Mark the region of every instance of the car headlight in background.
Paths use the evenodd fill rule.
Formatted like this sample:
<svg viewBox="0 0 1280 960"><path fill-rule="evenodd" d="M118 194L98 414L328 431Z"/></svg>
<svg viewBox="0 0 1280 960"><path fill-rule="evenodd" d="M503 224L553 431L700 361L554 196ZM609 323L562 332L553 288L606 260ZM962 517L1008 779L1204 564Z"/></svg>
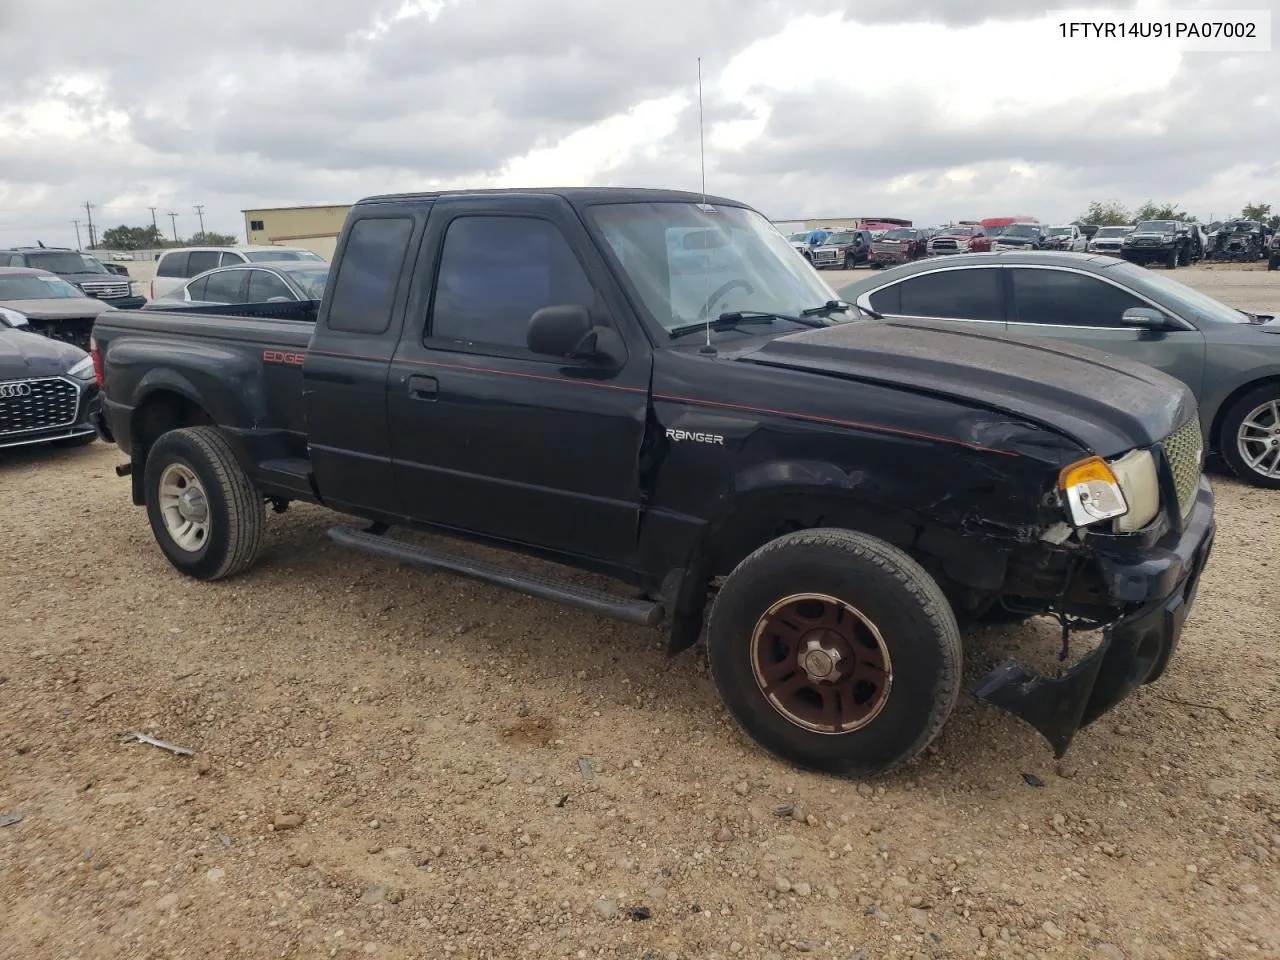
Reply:
<svg viewBox="0 0 1280 960"><path fill-rule="evenodd" d="M2 321L10 327L21 328L29 326L28 318L23 314L10 308L0 307L0 321Z"/></svg>
<svg viewBox="0 0 1280 960"><path fill-rule="evenodd" d="M81 380L93 380L95 377L95 371L92 358L91 356L85 356L67 371L68 375Z"/></svg>
<svg viewBox="0 0 1280 960"><path fill-rule="evenodd" d="M1142 529L1154 519L1159 509L1159 487L1155 461L1150 452L1145 450L1135 450L1109 463L1098 457L1088 458L1062 469L1059 480L1059 487L1066 499L1072 522L1076 527L1085 527L1108 520L1116 520L1116 532L1129 533Z"/></svg>

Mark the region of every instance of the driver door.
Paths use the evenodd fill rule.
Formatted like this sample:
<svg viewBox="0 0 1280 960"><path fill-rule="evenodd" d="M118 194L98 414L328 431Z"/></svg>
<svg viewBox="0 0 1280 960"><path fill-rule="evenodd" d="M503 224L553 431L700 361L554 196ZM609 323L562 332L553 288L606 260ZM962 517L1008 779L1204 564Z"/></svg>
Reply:
<svg viewBox="0 0 1280 960"><path fill-rule="evenodd" d="M433 280L411 298L404 335L390 365L387 401L396 490L404 513L418 521L607 562L627 562L636 548L641 504L639 457L646 426L651 353L573 210L560 197L503 197L497 206L483 199L439 200L433 208L415 275ZM525 343L532 312L555 303L586 305L594 323L616 329L626 346L626 360L606 368L595 361L574 361L533 354Z"/></svg>

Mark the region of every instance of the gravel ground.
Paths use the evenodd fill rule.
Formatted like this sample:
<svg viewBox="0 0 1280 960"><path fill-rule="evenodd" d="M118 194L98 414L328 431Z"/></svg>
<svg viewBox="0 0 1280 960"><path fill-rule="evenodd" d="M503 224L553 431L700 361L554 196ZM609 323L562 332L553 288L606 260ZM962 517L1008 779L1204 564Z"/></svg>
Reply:
<svg viewBox="0 0 1280 960"><path fill-rule="evenodd" d="M1171 671L1082 735L1061 764L1027 727L967 697L929 754L904 773L866 785L796 771L758 750L721 711L699 650L666 660L660 635L442 575L415 573L331 546L323 534L336 516L304 505L270 521L268 549L253 573L216 585L184 580L166 564L114 467L121 454L100 444L85 449L0 455L0 586L0 957L710 958L1055 957L1150 958L1280 956L1280 685L1278 667L1280 497L1217 475L1220 527L1217 550ZM1006 651L1052 657L1056 637L1050 623L972 633L966 669L975 678ZM1280 300L1276 273L1183 269L1178 277L1246 307ZM136 730L195 750L183 757L125 738Z"/></svg>

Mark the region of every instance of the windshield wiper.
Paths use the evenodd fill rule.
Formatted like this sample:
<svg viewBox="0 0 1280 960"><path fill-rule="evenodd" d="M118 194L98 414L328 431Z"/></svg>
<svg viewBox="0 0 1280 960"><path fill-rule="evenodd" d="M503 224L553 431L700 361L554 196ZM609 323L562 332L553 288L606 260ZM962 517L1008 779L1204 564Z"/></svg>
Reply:
<svg viewBox="0 0 1280 960"><path fill-rule="evenodd" d="M709 326L711 330L721 331L734 329L741 325L771 323L777 320L786 321L809 327L820 327L825 325L809 316L797 316L772 312L747 310L743 311L731 311L722 313L714 320L680 325L671 329L668 334L674 339L688 334L706 330Z"/></svg>
<svg viewBox="0 0 1280 960"><path fill-rule="evenodd" d="M802 310L800 316L805 317L818 316L829 317L833 313L854 309L875 319L880 320L884 319L883 315L875 311L852 302L841 300L831 300L822 305Z"/></svg>

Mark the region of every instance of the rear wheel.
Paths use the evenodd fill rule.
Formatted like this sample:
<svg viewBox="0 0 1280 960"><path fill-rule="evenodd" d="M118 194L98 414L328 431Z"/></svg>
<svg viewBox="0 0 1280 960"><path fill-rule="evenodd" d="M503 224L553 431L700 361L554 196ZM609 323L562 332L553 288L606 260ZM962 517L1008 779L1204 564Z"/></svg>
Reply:
<svg viewBox="0 0 1280 960"><path fill-rule="evenodd" d="M1223 457L1235 475L1241 479L1260 487L1280 489L1280 384L1267 384L1248 393L1231 406L1223 418L1219 440L1219 447Z"/></svg>
<svg viewBox="0 0 1280 960"><path fill-rule="evenodd" d="M913 759L936 737L956 705L961 681L961 644L955 617L938 584L905 552L865 534L836 529L817 529L786 535L765 545L740 563L718 592L710 618L708 644L713 676L724 702L743 728L767 749L798 765L856 776L880 774Z"/></svg>
<svg viewBox="0 0 1280 960"><path fill-rule="evenodd" d="M216 580L236 574L251 566L260 551L264 536L265 510L263 499L237 461L225 437L214 427L200 426L169 431L159 438L148 453L144 475L148 517L156 540L171 563L183 573L201 580Z"/></svg>

